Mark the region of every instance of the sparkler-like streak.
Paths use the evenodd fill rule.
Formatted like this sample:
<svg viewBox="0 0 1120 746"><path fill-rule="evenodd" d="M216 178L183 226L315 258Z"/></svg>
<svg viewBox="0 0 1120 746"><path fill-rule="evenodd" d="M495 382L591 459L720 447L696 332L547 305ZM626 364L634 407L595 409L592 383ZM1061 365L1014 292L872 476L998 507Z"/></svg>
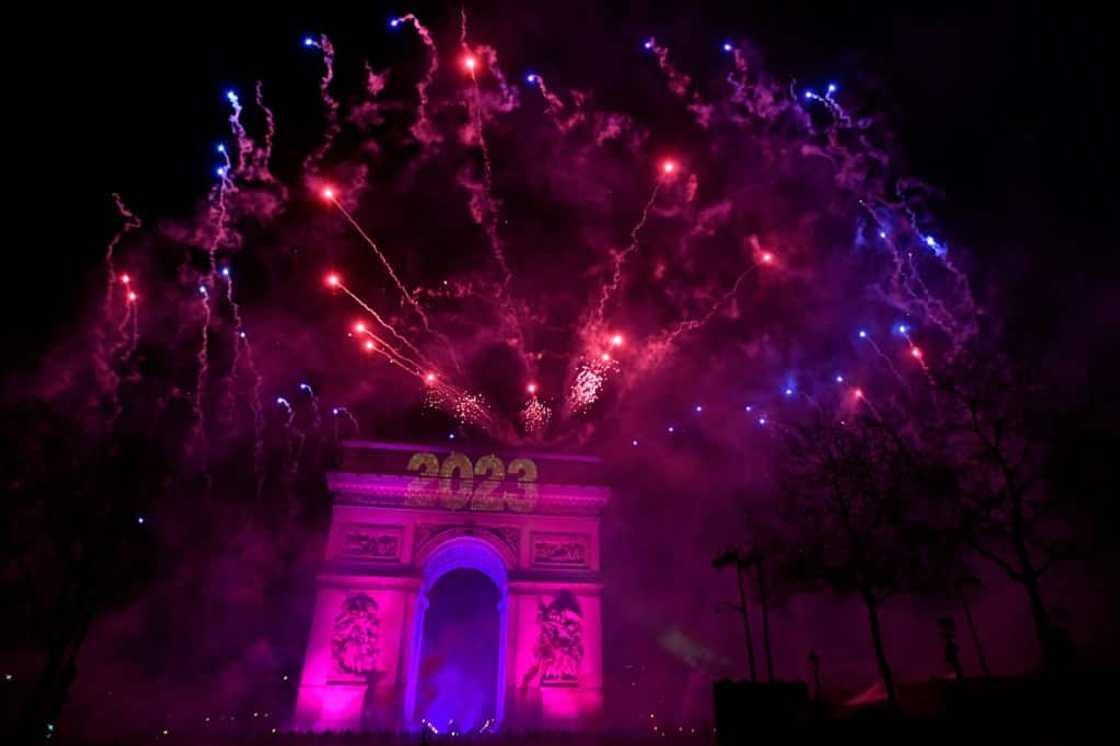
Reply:
<svg viewBox="0 0 1120 746"><path fill-rule="evenodd" d="M747 55L728 41L722 47L733 61L730 98L712 107L701 98L688 75L670 63L668 50L651 38L645 46L655 55L671 94L687 105L703 128L717 115L738 124L757 141L763 158L821 156L834 166L831 182L843 199L827 209L827 218L836 217L858 198L880 230L876 246L893 265L874 277L883 302L910 313L931 332L947 334L955 349L975 330L974 307L966 280L949 259L944 242L918 228L923 206L906 198L901 181L891 197L884 196L888 177L873 172L876 165L886 165L885 154L860 133L868 120L854 120L835 98L837 87L800 90L792 83L789 92L747 67ZM633 331L647 341L619 352L622 337L606 324L620 303L633 255L640 249L650 216L658 207L660 191L681 172L676 162L665 161L624 247L610 251L583 302L564 320L566 334L569 317L582 320L573 356L542 346L533 363L547 356L572 361L559 409L563 415L587 415L602 398L604 391L626 366L622 394L666 360L686 334L704 328L741 290L746 277L766 265L794 274L802 265L797 254L777 258L754 241L756 265L739 274L729 289L657 286L657 302L695 310L675 312L676 322L649 335ZM468 108L462 141L468 148L477 145L481 161L465 170L459 180L470 192L472 217L482 229L498 271L496 280L473 278L440 295L408 290L385 253L330 189L323 192L375 254L397 290L419 318L424 332L443 341L461 374L450 339L432 327L446 308L483 309L494 332L463 335L487 345L497 338L508 342L527 361L522 330L529 303L518 307L510 295L513 276L499 229L504 208L495 196L495 173L486 128L497 138L496 115L517 106L517 86L507 86L492 47L468 45L466 12L460 11L460 42L464 72L470 76L470 90L459 95ZM239 235L227 231L230 219L251 216L246 200L230 200L249 178L279 185L269 171L275 128L273 114L263 103L260 82L256 85L256 102L265 115L265 131L258 145L241 124L241 105L234 91L227 94L233 110L228 119L239 150L234 163L223 145L218 150L226 160L209 200L212 237L197 242L207 250L210 271L198 280L197 290L203 318L193 401L196 435L190 442L208 454L206 418L215 410L204 400L219 388L210 379L210 345L220 342L209 328L227 314L217 290L222 281L235 335L231 379L226 395L232 413L239 370L252 376L258 493L263 489L264 423L260 397L262 380L254 364L228 266L218 267L219 252L225 253ZM416 334L418 326L408 314L383 316L335 276L327 284L341 290L374 320L350 334L373 359L394 365L424 385L428 402L459 420L505 436L520 432L527 440L570 435L552 424L552 411L532 386L514 418L499 418L481 395L459 385L467 378L447 379L420 346L432 352L431 340ZM609 138L636 153L646 134L625 115L594 111L590 94L573 91L564 99L550 91L541 75L530 73L524 79L545 98L545 117L563 134L585 120L590 126L560 140L571 146L578 137L581 158ZM123 234L140 226L117 199L125 224L107 247L106 262L109 274L98 354L98 373L115 378L120 355L130 359L138 342L138 309L134 290L127 287L129 302L118 322L114 294L119 292L112 252ZM432 117L436 107L430 95L440 61L432 35L413 14L391 19L390 27L411 23L427 49L427 70L417 85L418 111L409 129L416 140L428 146L442 141ZM723 209L718 224L699 225L689 233L673 261L679 261L681 284L704 262L705 242L724 224L732 231L754 217L736 207L743 190L724 195L705 210ZM316 175L339 133L339 103L330 90L334 82L334 50L326 36L304 42L322 51L325 70L318 88L327 113L323 142L303 161L307 172ZM286 409L293 472L298 469L307 432L319 432L322 424L318 395L307 383L299 386L309 396L309 409L297 411L281 396L276 403ZM872 338L862 336L908 392L907 378ZM357 420L344 406L332 408L335 440L344 417L357 432ZM905 333L910 358L929 376L924 351ZM689 210L700 210L694 172L687 189ZM878 410L858 389L852 400L878 417ZM368 94L378 93L386 78L370 74ZM540 311L541 327L560 328L548 311ZM365 123L390 121L375 108ZM820 412L820 402L799 391L801 395ZM489 76L480 87L479 73L485 64ZM673 264L657 267L659 281ZM576 425L589 432L595 425L585 421ZM720 153L721 140L706 155ZM772 422L762 413L759 426ZM931 340L930 351L944 348ZM868 222L860 215L861 234ZM430 356L445 361L441 351ZM744 110L753 117L749 128Z"/></svg>
<svg viewBox="0 0 1120 746"><path fill-rule="evenodd" d="M244 344L244 353L240 358L249 377L251 396L249 400L249 405L253 418L254 446L254 474L256 482L256 493L259 500L263 492L265 477L265 449L264 445L265 429L264 409L262 396L263 386L263 380L257 368L247 334L243 329L237 333L235 344Z"/></svg>
<svg viewBox="0 0 1120 746"><path fill-rule="evenodd" d="M111 352L111 359L116 360L126 360L131 357L137 347L139 339L138 316L138 296L131 288L126 295L126 308L117 327L117 335L121 341Z"/></svg>
<svg viewBox="0 0 1120 746"><path fill-rule="evenodd" d="M841 106L837 103L833 97L838 90L838 86L834 83L829 83L823 96L810 89L804 91L803 96L805 100L818 102L822 104L827 108L834 118L836 122L844 127L852 127L852 122L848 115Z"/></svg>
<svg viewBox="0 0 1120 746"><path fill-rule="evenodd" d="M313 389L308 383L301 383L299 386L300 390L307 394L310 401L312 412L312 420L313 426L316 432L320 431L321 425L321 418L318 398Z"/></svg>
<svg viewBox="0 0 1120 746"><path fill-rule="evenodd" d="M276 128L274 115L271 109L264 103L262 82L258 80L255 86L255 103L263 114L265 125L265 132L260 146L254 150L253 171L253 176L267 183L275 183L275 179L271 172L271 159Z"/></svg>
<svg viewBox="0 0 1120 746"><path fill-rule="evenodd" d="M228 119L232 131L237 141L237 161L235 167L230 163L228 154L224 145L219 145L219 151L226 159L227 174L230 178L242 175L246 167L254 162L255 156L255 146L252 140L248 135L240 120L242 109L238 96L232 90L226 95L231 107L231 112Z"/></svg>
<svg viewBox="0 0 1120 746"><path fill-rule="evenodd" d="M295 442L294 447L289 439L289 459L291 463L290 474L297 475L302 454L302 450L306 439L306 434L295 425L295 411L290 402L282 396L277 396L276 401L277 405L283 407L286 413L285 427L291 437Z"/></svg>
<svg viewBox="0 0 1120 746"><path fill-rule="evenodd" d="M870 399L866 395L864 391L860 388L857 388L852 391L852 395L857 403L861 403L866 406L876 420L882 422L882 417L879 411Z"/></svg>
<svg viewBox="0 0 1120 746"><path fill-rule="evenodd" d="M608 353L602 353L598 356L585 359L579 363L574 379L568 391L566 406L568 413L578 415L588 412L601 396L608 378L619 371L618 361Z"/></svg>
<svg viewBox="0 0 1120 746"><path fill-rule="evenodd" d="M483 164L483 181L481 191L464 178L464 185L471 193L471 215L485 232L490 249L499 270L498 304L502 309L514 349L528 368L532 365L525 349L525 335L521 320L523 316L510 297L509 287L513 279L498 230L499 204L494 196L492 163L484 129L485 123L481 93L476 72L480 65L479 56L484 59L492 76L498 84L502 97L500 110L511 111L518 103L517 94L507 83L498 65L496 50L483 45L473 50L467 42L467 19L465 7L460 8L460 46L463 52L463 65L470 77L472 95L467 99L474 137L478 144Z"/></svg>
<svg viewBox="0 0 1120 746"><path fill-rule="evenodd" d="M232 313L234 334L233 345L233 357L230 367L230 374L223 399L222 411L226 412L227 417L232 417L232 408L233 393L236 382L237 371L239 371L242 348L249 349L249 341L244 333L242 316L239 303L235 300L234 293L232 271L229 266L224 266L218 273L225 285L225 299Z"/></svg>
<svg viewBox="0 0 1120 746"><path fill-rule="evenodd" d="M340 417L345 417L349 422L353 429L352 436L359 436L360 430L358 422L354 415L345 407L337 406L332 408L332 415L334 416L333 427L334 442L340 441L338 421Z"/></svg>
<svg viewBox="0 0 1120 746"><path fill-rule="evenodd" d="M480 395L469 393L451 384L429 367L425 368L417 360L402 352L386 339L377 335L360 322L354 326L354 332L365 339L363 347L366 352L379 355L417 379L426 387L429 406L450 413L462 422L489 429L494 428L494 421L484 400Z"/></svg>
<svg viewBox="0 0 1120 746"><path fill-rule="evenodd" d="M391 364L398 365L407 372L423 381L429 370L423 364L408 355L403 353L391 343L374 333L363 324L359 323L355 327L354 333L365 338L364 349L369 353L374 353L386 358Z"/></svg>
<svg viewBox="0 0 1120 746"><path fill-rule="evenodd" d="M221 409L232 418L232 399L243 341L248 346L243 330L240 307L234 298L232 271L228 265L218 271L216 253L223 240L227 216L225 199L227 187L231 193L236 191L232 181L235 175L244 175L254 178L260 178L262 173L271 179L268 168L274 126L271 113L262 103L260 81L256 87L256 101L265 110L267 126L266 141L262 172L261 156L253 141L249 138L240 120L242 109L238 95L232 90L227 92L227 99L231 106L231 113L228 120L238 143L238 162L235 169L232 165L228 152L224 145L218 145L218 153L224 157L225 165L217 171L221 180L220 184L218 222L215 237L208 250L210 264L208 282L213 286L219 273L225 282L225 297L233 315L234 323L234 353ZM207 296L206 325L210 323L209 299Z"/></svg>
<svg viewBox="0 0 1120 746"><path fill-rule="evenodd" d="M434 367L419 349L409 340L397 331L395 327L388 323L379 313L347 287L337 275L332 274L327 277L327 286L340 289L372 317L381 326L385 329L412 352L428 367Z"/></svg>
<svg viewBox="0 0 1120 746"><path fill-rule="evenodd" d="M111 377L111 388L109 392L109 413L107 419L107 430L112 431L123 410L119 394L121 377L117 372L117 366L131 359L138 345L139 339L138 310L138 295L132 287L130 275L124 274L121 281L125 288L125 310L115 328L115 336L118 341L112 344L106 357Z"/></svg>
<svg viewBox="0 0 1120 746"><path fill-rule="evenodd" d="M481 96L475 71L477 59L464 42L464 48L467 54L464 63L470 75L472 87L470 106L475 138L478 144L483 164L483 198L482 209L477 217L487 235L492 254L500 270L501 284L504 293L513 278L497 231L498 209L493 194L493 168L484 131Z"/></svg>
<svg viewBox="0 0 1120 746"><path fill-rule="evenodd" d="M688 75L678 70L668 59L668 49L658 44L655 37L650 36L644 43L644 48L654 54L657 58L659 67L666 77L670 91L679 98L686 98L691 80Z"/></svg>
<svg viewBox="0 0 1120 746"><path fill-rule="evenodd" d="M789 108L789 104L776 88L756 75L753 83L747 58L744 51L726 41L722 47L724 52L732 55L733 69L728 74L726 79L732 89L732 94L729 100L735 107L740 107L756 120L773 121ZM733 109L730 115L731 120L741 125L750 124L749 120L744 119Z"/></svg>
<svg viewBox="0 0 1120 746"><path fill-rule="evenodd" d="M898 382L908 391L910 390L909 385L890 358L884 354L871 335L865 330L862 329L856 334L859 339L868 343Z"/></svg>
<svg viewBox="0 0 1120 746"><path fill-rule="evenodd" d="M498 65L496 50L484 45L473 50L467 41L467 19L465 7L461 7L460 20L460 44L463 54L462 63L471 80L471 96L468 100L474 138L477 142L482 157L483 175L482 210L474 217L485 229L492 253L501 271L502 292L507 293L512 277L498 232L499 206L493 194L493 167L488 144L485 135L485 119L477 72L482 60L486 63L488 71L497 83L501 93L500 110L511 111L517 104L517 94L507 83Z"/></svg>
<svg viewBox="0 0 1120 746"><path fill-rule="evenodd" d="M955 357L963 345L975 332L975 306L967 279L954 267L945 254L943 246L930 236L926 236L920 243L928 249L932 249L931 243L942 250L941 254L934 253L934 257L940 260L939 265L945 268L953 279L953 286L960 309L955 312L949 308L947 300L937 297L929 288L923 278L912 247L901 247L896 234L900 229L895 225L912 227L915 217L912 210L906 209L908 217L891 220L892 206L876 206L873 210L865 201L860 203L868 211L874 221L879 242L891 254L892 270L888 282L890 290L884 298L906 312L926 319L940 329L951 341L950 358Z"/></svg>
<svg viewBox="0 0 1120 746"><path fill-rule="evenodd" d="M565 107L561 99L549 90L542 76L536 73L528 73L525 80L530 84L536 86L547 103L546 114L561 132L567 132L572 125L561 121L560 116Z"/></svg>
<svg viewBox="0 0 1120 746"><path fill-rule="evenodd" d="M224 243L226 236L226 225L229 214L227 200L227 191L233 191L232 164L226 147L220 145L217 150L223 157L225 164L216 170L220 182L211 189L210 214L213 224L213 235L206 248L208 261L208 276L198 284L197 290L202 312L202 318L199 347L197 355L197 375L192 403L195 420L191 449L201 454L205 479L209 486L208 457L208 442L206 428L205 394L209 372L209 362L210 328L212 321L211 291L218 275L217 256L218 248ZM238 97L233 90L227 92L226 98L234 108L238 109Z"/></svg>
<svg viewBox="0 0 1120 746"><path fill-rule="evenodd" d="M537 436L543 433L551 420L552 410L538 398L536 384L530 384L527 388L529 398L521 409L519 416L523 431L529 436Z"/></svg>
<svg viewBox="0 0 1120 746"><path fill-rule="evenodd" d="M596 330L600 328L604 320L608 304L621 287L624 266L627 258L639 248L639 234L647 222L664 180L659 178L655 183L648 199L644 206L639 219L631 229L629 243L622 251L612 251L613 267L611 281L602 286L597 307L592 319L591 327ZM666 166L673 162L666 162L662 168Z"/></svg>
<svg viewBox="0 0 1120 746"><path fill-rule="evenodd" d="M757 267L750 267L739 274L729 290L724 293L712 303L708 310L700 317L682 320L663 332L647 345L641 364L641 370L648 370L660 364L681 335L695 331L703 327L722 309L725 304L737 295L743 282L756 271Z"/></svg>
<svg viewBox="0 0 1120 746"><path fill-rule="evenodd" d="M395 28L404 23L410 23L420 37L428 51L429 64L424 76L417 84L417 92L419 101L417 119L411 127L411 132L418 141L426 145L436 145L443 139L431 124L429 109L429 96L428 92L439 68L439 60L438 51L430 32L419 20L414 14L410 13L390 21L390 27Z"/></svg>
<svg viewBox="0 0 1120 746"><path fill-rule="evenodd" d="M201 450L203 461L207 458L207 443L205 421L204 394L209 364L209 330L212 318L209 293L204 285L198 285L199 300L202 310L202 321L200 335L200 343L197 355L197 371L194 394L192 401L195 419L193 444L196 450Z"/></svg>
<svg viewBox="0 0 1120 746"><path fill-rule="evenodd" d="M376 255L396 287L403 297L409 303L420 318L426 331L431 332L432 330L429 319L422 306L416 299L414 294L408 291L402 283L388 259L375 242L342 204L331 189L325 189L322 195L337 208Z"/></svg>
<svg viewBox="0 0 1120 746"><path fill-rule="evenodd" d="M96 339L95 368L100 391L109 395L110 403L110 422L114 421L120 412L119 389L119 377L114 368L114 350L118 341L109 337L108 329L113 315L114 299L118 284L122 285L126 303L126 317L133 311L135 292L130 286L131 278L127 275L121 275L119 284L115 266L115 252L122 239L129 233L139 229L143 223L125 205L120 195L113 192L112 198L118 213L124 222L112 236L107 244L104 262L106 267L106 283L101 320L96 327ZM117 326L117 336L124 337L122 326Z"/></svg>
<svg viewBox="0 0 1120 746"><path fill-rule="evenodd" d="M336 136L340 130L338 114L339 108L338 102L329 91L334 75L334 48L326 34L321 34L317 41L311 37L304 38L304 46L317 48L321 50L324 67L324 73L320 80L320 96L326 111L326 126L323 139L319 146L305 159L304 166L305 172L313 174L318 173L322 160L331 147Z"/></svg>

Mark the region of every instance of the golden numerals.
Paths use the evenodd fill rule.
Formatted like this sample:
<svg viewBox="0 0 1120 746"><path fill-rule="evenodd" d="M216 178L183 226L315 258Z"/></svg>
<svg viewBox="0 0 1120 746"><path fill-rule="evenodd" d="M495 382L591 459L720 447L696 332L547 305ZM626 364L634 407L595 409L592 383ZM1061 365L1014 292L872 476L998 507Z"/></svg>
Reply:
<svg viewBox="0 0 1120 746"><path fill-rule="evenodd" d="M512 511L524 512L532 510L538 499L537 484L538 473L536 463L530 459L518 458L511 461L509 467L509 474L518 476L518 484L520 488L520 494L507 492L507 503Z"/></svg>
<svg viewBox="0 0 1120 746"><path fill-rule="evenodd" d="M411 480L407 486L406 493L407 505L429 506L435 503L436 481L440 473L440 465L437 457L431 453L416 453L411 456L406 469L411 472L420 472L420 476Z"/></svg>
<svg viewBox="0 0 1120 746"><path fill-rule="evenodd" d="M498 488L505 476L505 469L502 461L493 454L478 458L474 466L474 477L484 477L474 494L473 509L483 511L494 511L501 510L503 506L502 496L498 492Z"/></svg>
<svg viewBox="0 0 1120 746"><path fill-rule="evenodd" d="M440 482L439 491L442 504L449 509L456 510L466 507L470 502L474 487L474 473L470 459L462 453L452 452L443 462L440 469Z"/></svg>
<svg viewBox="0 0 1120 746"><path fill-rule="evenodd" d="M508 471L500 458L492 454L481 457L473 464L468 456L459 452L451 452L441 463L434 453L414 453L407 464L407 471L419 473L406 486L406 504L411 506L430 507L438 503L443 507L454 510L500 511L505 509L517 512L531 511L538 500L537 480L538 472L535 462L529 459L517 458L509 462ZM516 478L516 484L500 490L507 474Z"/></svg>

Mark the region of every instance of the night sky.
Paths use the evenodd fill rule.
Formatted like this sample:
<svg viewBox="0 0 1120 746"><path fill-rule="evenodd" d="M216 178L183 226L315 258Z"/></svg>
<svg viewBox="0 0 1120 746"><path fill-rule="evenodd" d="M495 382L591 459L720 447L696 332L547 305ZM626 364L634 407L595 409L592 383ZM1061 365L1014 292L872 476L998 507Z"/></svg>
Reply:
<svg viewBox="0 0 1120 746"><path fill-rule="evenodd" d="M477 3L471 7L477 34L498 48L509 71L563 66L573 85L592 86L625 100L643 58L621 61L651 31L664 35L694 75L722 62L711 50L724 36L747 37L762 48L771 69L788 77L867 81L869 105L885 114L913 173L944 192L947 202L939 216L969 247L984 280L1010 281L1012 298L1058 292L1073 329L1105 311L1090 300L1097 285L1115 272L1115 235L1108 220L1113 193L1105 168L1114 99L1101 77L1104 29L1089 12L1059 12L1036 3L862 3L840 6L796 1L678 7L661 3L593 3L523 9L519 3ZM317 117L299 115L300 107L314 106L316 68L298 42L307 33L327 32L339 48L386 64L397 61L414 46L386 33L385 18L411 9L437 30L454 20L455 5L373 3L367 12L333 15L323 9L249 14L227 8L193 11L170 20L155 10L75 9L65 25L48 18L24 29L15 42L22 58L11 103L27 136L12 150L25 178L49 199L29 201L30 215L53 222L47 247L12 252L16 266L50 279L50 301L6 330L5 359L29 367L79 311L89 278L116 223L107 194L117 190L143 215L182 214L210 185L211 144L226 135L224 102L215 91L261 78L272 85L284 138L312 139ZM1062 322L1032 303L1013 305L1031 318L1031 329ZM12 312L24 308L22 291L4 296ZM611 50L618 63L600 65L599 50Z"/></svg>
<svg viewBox="0 0 1120 746"><path fill-rule="evenodd" d="M190 444L178 482L148 522L165 554L151 588L94 628L73 711L97 724L102 682L165 692L133 716L144 727L250 702L264 682L297 677L326 511L320 472L329 441L356 432L330 408L352 412L361 437L585 450L605 456L617 491L604 525L609 686L624 693L612 715L622 724L654 705L682 723L703 721L710 678L742 670L739 631L713 608L733 587L710 567L713 550L735 540L773 493L776 443L763 421L792 421L821 402L851 407L844 387L860 385L884 405L923 379L911 353L919 344L931 366L980 339L1045 372L1046 382L1106 423L1114 413L1118 302L1111 81L1101 79L1104 24L1087 16L1023 4L679 3L470 3L468 42L493 47L507 92L484 61L476 100L461 64L458 6L436 3L262 12L77 10L23 27L10 115L29 131L11 142L13 187L28 204L10 211L3 397L69 402L67 391L87 380L105 296L105 244L122 223L109 196L116 191L145 225L121 241L114 262L135 277L140 297L135 355L121 365L122 426ZM825 648L830 675L856 690L872 676L858 610L832 599L794 600L777 611L780 675L800 677L809 645ZM277 126L269 180L235 177L229 230L215 254L231 270L243 327L206 264L220 156L216 144L234 150L225 91L238 91L250 136L260 145L265 120L251 93L258 79ZM331 271L410 339L439 388L365 353L351 328L362 309L323 281ZM903 677L926 678L941 662L930 619L936 602L901 604L890 623ZM1071 623L1079 641L1116 656L1106 633L1108 573L1090 573L1061 587L1062 603L1091 610ZM388 19L412 11L433 32L441 63L429 93L436 143L413 137L418 85L430 59L412 26L390 29ZM270 458L300 477L262 491L274 500L251 501L254 397L259 394ZM324 142L323 53L302 40L322 34L332 42L340 130L315 166L305 159ZM430 333L341 213L319 195L327 185L369 234L431 317ZM1029 665L1031 632L1009 628L991 651L994 666L1017 673ZM891 262L917 250L922 298L891 285ZM977 607L983 624L997 625L1021 599L999 585ZM215 303L206 377L197 373L202 285ZM258 393L237 370L239 329L246 330L261 381ZM744 70L770 103L733 101L728 76ZM688 84L682 94L643 43L652 36ZM538 431L526 426L527 385L552 412ZM617 290L593 313L616 257L626 257ZM198 486L200 457L214 480L199 509L185 495ZM207 423L192 431L192 388L201 381ZM541 74L564 108L553 113L527 73ZM488 224L493 226L513 276L503 287ZM474 116L482 122L493 174L489 189ZM912 200L874 202L908 178ZM463 401L484 401L485 417L462 416ZM186 584L207 599L184 614ZM290 707L291 694L277 684L268 701ZM856 329L870 329L881 349L859 344ZM835 104L859 124L842 132ZM804 97L837 85L835 101ZM592 373L602 387L573 396Z"/></svg>

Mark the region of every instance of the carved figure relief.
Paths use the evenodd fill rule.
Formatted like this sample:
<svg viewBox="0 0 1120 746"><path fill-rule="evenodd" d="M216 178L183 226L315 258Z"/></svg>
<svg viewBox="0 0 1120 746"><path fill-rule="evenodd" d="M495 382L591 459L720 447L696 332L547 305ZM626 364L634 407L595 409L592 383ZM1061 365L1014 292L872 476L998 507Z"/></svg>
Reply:
<svg viewBox="0 0 1120 746"><path fill-rule="evenodd" d="M555 597L548 605L540 604L538 617L539 635L535 651L541 685L573 685L577 684L584 651L582 639L582 613L572 593L564 592Z"/></svg>
<svg viewBox="0 0 1120 746"><path fill-rule="evenodd" d="M358 675L373 673L376 669L376 661L379 650L379 629L378 606L375 600L366 594L356 594L347 598L335 620L330 644L334 661L342 672Z"/></svg>
<svg viewBox="0 0 1120 746"><path fill-rule="evenodd" d="M532 562L536 565L562 566L569 567L584 567L589 564L588 537L580 534L549 534L533 534L532 541Z"/></svg>
<svg viewBox="0 0 1120 746"><path fill-rule="evenodd" d="M343 527L341 552L343 556L364 559L383 561L400 560L402 529L398 527L375 526L356 524L348 524Z"/></svg>

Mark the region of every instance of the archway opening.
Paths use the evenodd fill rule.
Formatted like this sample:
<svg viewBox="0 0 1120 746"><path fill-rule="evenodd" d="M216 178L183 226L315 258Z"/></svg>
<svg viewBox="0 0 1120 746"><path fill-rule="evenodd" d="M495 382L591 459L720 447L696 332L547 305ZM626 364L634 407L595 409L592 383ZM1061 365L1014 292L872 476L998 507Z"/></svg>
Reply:
<svg viewBox="0 0 1120 746"><path fill-rule="evenodd" d="M448 571L437 580L428 592L428 606L424 618L416 702L418 715L443 732L472 733L497 721L501 592L490 577L476 569L460 568Z"/></svg>

